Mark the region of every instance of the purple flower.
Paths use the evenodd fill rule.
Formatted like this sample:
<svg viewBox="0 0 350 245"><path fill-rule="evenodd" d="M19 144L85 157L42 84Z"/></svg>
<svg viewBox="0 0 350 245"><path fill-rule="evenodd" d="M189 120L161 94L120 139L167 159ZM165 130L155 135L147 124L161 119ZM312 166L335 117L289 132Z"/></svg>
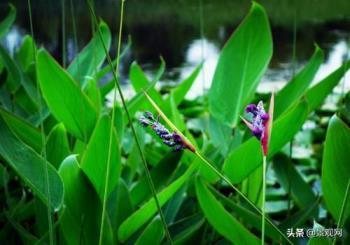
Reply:
<svg viewBox="0 0 350 245"><path fill-rule="evenodd" d="M264 137L265 130L266 128L266 124L269 118L269 115L265 112L262 101L260 101L257 106L253 104L248 105L245 110L247 113L252 115L252 119L250 128L254 136L260 140Z"/></svg>
<svg viewBox="0 0 350 245"><path fill-rule="evenodd" d="M163 125L158 121L158 117L156 121L155 118L152 113L147 111L139 119L140 124L145 127L150 126L155 133L161 138L163 143L167 146L172 147L173 151L178 151L184 149L189 149L193 151L185 142L180 135L175 132L171 132Z"/></svg>
<svg viewBox="0 0 350 245"><path fill-rule="evenodd" d="M261 143L263 150L265 156L267 154L269 139L270 130L272 119L274 99L274 96L271 96L270 108L269 113L266 113L262 101L260 101L257 105L253 104L248 105L245 110L246 113L251 115L252 120L250 121L247 120L243 118L242 119L247 126L249 127L252 133Z"/></svg>

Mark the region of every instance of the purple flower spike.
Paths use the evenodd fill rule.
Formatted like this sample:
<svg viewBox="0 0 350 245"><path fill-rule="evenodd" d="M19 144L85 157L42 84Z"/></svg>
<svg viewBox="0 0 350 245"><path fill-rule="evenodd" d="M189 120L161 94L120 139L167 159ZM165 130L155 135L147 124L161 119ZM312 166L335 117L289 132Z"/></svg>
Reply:
<svg viewBox="0 0 350 245"><path fill-rule="evenodd" d="M249 113L255 114L257 110L257 108L255 104L251 104L247 106L245 110L248 114Z"/></svg>
<svg viewBox="0 0 350 245"><path fill-rule="evenodd" d="M270 104L269 113L266 113L262 101L260 101L257 105L251 104L246 107L245 112L251 115L252 117L251 121L249 121L245 118L241 117L244 123L248 126L252 133L261 143L262 149L263 149L263 153L266 157L268 151L268 147L270 139L271 129L273 117L274 100L274 96L273 93L271 97Z"/></svg>
<svg viewBox="0 0 350 245"><path fill-rule="evenodd" d="M260 140L264 137L266 123L269 118L269 115L265 112L262 101L260 101L257 105L251 104L247 106L245 110L247 113L252 115L252 120L251 125L250 127L254 136Z"/></svg>
<svg viewBox="0 0 350 245"><path fill-rule="evenodd" d="M139 121L141 125L145 127L150 126L155 133L161 138L164 144L170 147L172 147L173 151L178 151L186 148L192 151L194 151L194 149L187 144L179 134L175 132L171 133L168 129L157 120L155 118L151 112L145 112L144 115L139 118Z"/></svg>

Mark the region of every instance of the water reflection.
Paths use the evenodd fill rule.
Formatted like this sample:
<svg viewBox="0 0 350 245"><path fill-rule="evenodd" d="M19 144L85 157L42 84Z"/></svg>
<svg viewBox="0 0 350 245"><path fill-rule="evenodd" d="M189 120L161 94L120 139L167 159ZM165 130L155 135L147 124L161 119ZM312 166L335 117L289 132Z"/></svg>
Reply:
<svg viewBox="0 0 350 245"><path fill-rule="evenodd" d="M162 55L167 64L167 70L161 80L162 84L173 85L187 77L200 62L204 60L203 68L188 96L192 98L209 88L218 57L219 51L247 12L250 5L250 1L224 0L218 1L202 0L204 21L204 38L200 39L199 12L199 0L166 0L162 1L150 0L128 0L125 11L124 46L129 34L132 39L132 48L122 61L121 66L121 75L124 84L128 84L129 67L132 61L136 60L151 78L159 65L159 56ZM300 69L312 55L315 41L325 52L325 61L315 81L319 80L337 67L341 62L348 49L347 44L350 31L350 1L346 0L324 0L317 2L317 7L310 1L300 1L259 0L267 9L270 20L274 44L274 53L268 70L257 89L262 92L280 88L291 78L293 67L292 61L293 27L296 23L297 36L296 43L296 70ZM61 1L32 0L33 22L37 44L46 46L58 61L62 61L62 42ZM85 0L72 0L74 4L74 17L77 24L78 47L75 46L73 35L70 1L66 0L66 45L68 61L72 60L77 50L81 50L91 37L91 21ZM12 0L17 9L17 17L15 25L4 41L9 50L13 50L19 43L24 34L30 33L29 28L27 1L23 0ZM113 45L118 31L119 2L110 0L95 0L96 11L109 25L113 34ZM0 1L0 18L6 13L8 1ZM115 55L115 44L111 53ZM347 83L346 89L350 89Z"/></svg>

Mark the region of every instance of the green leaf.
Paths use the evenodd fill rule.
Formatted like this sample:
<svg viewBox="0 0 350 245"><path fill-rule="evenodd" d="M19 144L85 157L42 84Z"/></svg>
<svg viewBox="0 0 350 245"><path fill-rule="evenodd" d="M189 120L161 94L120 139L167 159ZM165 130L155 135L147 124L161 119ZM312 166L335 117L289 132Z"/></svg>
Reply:
<svg viewBox="0 0 350 245"><path fill-rule="evenodd" d="M253 2L250 12L230 38L224 47L220 55L209 93L209 109L213 116L222 122L230 126L236 126L242 109L248 101L253 95L260 79L267 67L272 55L272 40L271 33L267 16L263 7L258 4Z"/></svg>
<svg viewBox="0 0 350 245"><path fill-rule="evenodd" d="M86 79L86 86L84 89L85 94L90 98L90 100L94 106L94 107L97 112L98 115L102 108L102 102L99 88L98 87L97 80L93 78L90 77L89 79Z"/></svg>
<svg viewBox="0 0 350 245"><path fill-rule="evenodd" d="M150 82L143 71L141 67L135 62L133 62L130 68L130 80L133 87L136 92L136 93L140 92L147 87L152 83L155 81L158 81L164 72L165 67L165 63L163 59L161 59L161 64L157 73L157 74L154 79ZM154 88L150 87L148 91L149 95L157 102L155 103L161 103L163 100L161 96L158 91Z"/></svg>
<svg viewBox="0 0 350 245"><path fill-rule="evenodd" d="M34 49L36 49L35 44L31 36L27 35L26 34L23 38L22 44L16 54L16 59L17 57L18 62L25 72L31 65L35 64L34 63L35 57Z"/></svg>
<svg viewBox="0 0 350 245"><path fill-rule="evenodd" d="M161 240L163 239L164 235L164 231L162 223L159 217L156 217L145 229L137 240L135 244L138 245L158 244L161 244Z"/></svg>
<svg viewBox="0 0 350 245"><path fill-rule="evenodd" d="M11 113L1 108L0 109L0 114L2 118L3 118L7 125L16 135L16 136L26 144L32 148L37 152L40 153L42 149L42 137L40 131L36 128L22 119Z"/></svg>
<svg viewBox="0 0 350 245"><path fill-rule="evenodd" d="M6 34L9 30L14 22L16 17L16 8L11 4L9 4L9 6L10 10L8 14L0 23L0 38Z"/></svg>
<svg viewBox="0 0 350 245"><path fill-rule="evenodd" d="M107 194L106 199L110 193L111 193L118 182L121 169L121 158L119 145L114 127L111 133L111 123L110 119L106 114L100 118L93 132L84 154L82 158L81 165L83 170L95 188L102 201L104 197L104 191L106 183L106 177L109 176L108 181ZM110 141L112 143L111 147L110 160L108 160L109 154L108 156L109 146Z"/></svg>
<svg viewBox="0 0 350 245"><path fill-rule="evenodd" d="M228 212L224 208L219 201L217 201L204 184L203 180L196 178L196 194L201 208L206 218L216 231L222 235L233 243L240 244L259 244L260 240L255 236L251 233L241 224Z"/></svg>
<svg viewBox="0 0 350 245"><path fill-rule="evenodd" d="M350 149L350 127L338 117L335 114L330 120L327 132L324 149L322 167L322 189L325 202L328 209L337 222L340 215L345 194L348 182L350 178L349 149ZM345 208L342 220L345 221L350 214L350 208ZM346 205L349 207L349 201Z"/></svg>
<svg viewBox="0 0 350 245"><path fill-rule="evenodd" d="M200 231L200 229L205 222L205 220L202 214L198 213L185 218L178 221L170 226L169 227L171 234L175 234L173 236L174 240L174 244L193 244L198 241L197 240L195 236L194 239L196 240L190 241L196 233Z"/></svg>
<svg viewBox="0 0 350 245"><path fill-rule="evenodd" d="M304 94L306 90L313 80L314 77L323 61L324 54L322 50L316 45L314 53L307 65L285 86L276 94L275 101L275 105L274 114L275 118L279 117L283 112L287 110Z"/></svg>
<svg viewBox="0 0 350 245"><path fill-rule="evenodd" d="M280 229L285 230L285 231L289 228L296 228L300 227L309 219L313 217L314 217L318 210L321 198L319 196L313 203L309 203L307 207L301 209L285 220L279 225Z"/></svg>
<svg viewBox="0 0 350 245"><path fill-rule="evenodd" d="M33 191L44 203L51 206L55 211L61 207L63 199L63 185L62 181L54 167L50 164L33 150L16 137L7 126L4 120L0 117L0 136L1 140L0 149L0 154L20 177Z"/></svg>
<svg viewBox="0 0 350 245"><path fill-rule="evenodd" d="M225 160L223 168L225 175L234 183L239 183L258 167L262 164L262 151L260 143L257 139L252 137L231 152ZM300 129L307 118L308 108L308 104L303 100L281 116L273 123L272 129L271 142L269 148L268 158L270 158L282 148L285 144L289 142Z"/></svg>
<svg viewBox="0 0 350 245"><path fill-rule="evenodd" d="M305 208L316 201L316 197L311 188L303 179L297 171L287 156L283 154L278 154L273 158L274 165L273 165L277 178L279 182L286 192L291 191L291 196L297 205L301 208Z"/></svg>
<svg viewBox="0 0 350 245"><path fill-rule="evenodd" d="M155 200L152 198L124 221L119 228L118 233L119 240L123 242L129 238L133 234L151 218L152 218L157 211ZM167 187L162 190L157 196L161 207L179 190L190 177L196 166L191 165L184 174L174 181Z"/></svg>
<svg viewBox="0 0 350 245"><path fill-rule="evenodd" d="M47 138L46 143L46 155L49 162L53 164L56 168L57 170L61 163L69 154L70 153L68 140L67 137L66 130L63 124L59 123L52 129Z"/></svg>
<svg viewBox="0 0 350 245"><path fill-rule="evenodd" d="M156 189L157 190L164 185L169 178L175 169L182 155L181 153L175 153L171 152L164 157L150 172L151 174L152 180ZM136 184L132 187L131 191L131 197L133 206L137 206L139 204L144 200L150 198L152 194L150 189L148 185L147 178L146 176L142 176Z"/></svg>
<svg viewBox="0 0 350 245"><path fill-rule="evenodd" d="M111 72L111 65L109 64L107 64L107 65L98 71L97 70L96 79L98 80L102 79L104 76L110 72ZM119 62L126 54L127 54L131 47L132 41L130 36L128 36L128 41L126 45L123 49L119 56ZM118 59L116 58L115 58L112 63L112 67L114 70L116 67L116 66ZM114 84L114 79L112 79L112 84Z"/></svg>
<svg viewBox="0 0 350 245"><path fill-rule="evenodd" d="M80 82L81 85L84 85L86 77L93 76L98 72L106 57L103 45L99 36L98 30L97 30L90 42L84 48L73 60L67 69L67 70L76 80ZM108 51L111 43L111 34L109 29L107 25L102 20L99 25L99 29L102 35L102 39Z"/></svg>
<svg viewBox="0 0 350 245"><path fill-rule="evenodd" d="M185 97L188 91L189 91L197 77L201 69L202 69L203 63L202 63L198 65L189 76L172 90L172 93L174 97L175 104L178 105L180 104ZM169 99L170 99L170 97L166 98Z"/></svg>
<svg viewBox="0 0 350 245"><path fill-rule="evenodd" d="M333 72L328 75L328 76L311 88L305 93L306 100L308 101L309 107L309 111L312 111L319 107L325 98L331 93L333 89L339 82L343 76L350 67L350 61L347 61L341 66Z"/></svg>
<svg viewBox="0 0 350 245"><path fill-rule="evenodd" d="M122 178L120 178L118 184L110 195L108 199L107 208L113 230L113 231L116 235L119 227L122 222L133 213L133 206L131 200L130 193L127 186Z"/></svg>
<svg viewBox="0 0 350 245"><path fill-rule="evenodd" d="M101 203L97 194L93 187L80 168L76 156L72 155L64 160L59 168L59 172L64 183L64 188L65 194L64 199L65 207L60 224L63 235L67 244L98 244L101 219L102 207ZM105 225L104 238L104 244L112 244L112 233L110 225ZM109 220L105 218L106 222Z"/></svg>
<svg viewBox="0 0 350 245"><path fill-rule="evenodd" d="M67 130L76 137L85 141L88 139L94 127L97 117L96 112L90 100L81 90L70 75L43 49L38 52L37 65L37 74L41 89L44 97L50 110L57 120L64 123Z"/></svg>
<svg viewBox="0 0 350 245"><path fill-rule="evenodd" d="M2 61L8 72L7 83L8 89L13 93L15 93L19 88L21 84L21 74L19 69L17 65L14 61L10 56L5 48L1 45L0 46L0 58Z"/></svg>
<svg viewBox="0 0 350 245"><path fill-rule="evenodd" d="M248 209L242 205L237 204L230 199L219 192L214 188L210 186L209 188L213 191L215 196L219 197L222 201L228 208L232 209L234 213L244 221L260 231L261 231L261 224L262 216L259 214ZM272 239L276 241L276 240L283 239L279 233L278 232L277 228L273 227L270 223L266 222L266 229L265 231L267 236L271 237ZM260 170L260 174L261 176L261 172Z"/></svg>

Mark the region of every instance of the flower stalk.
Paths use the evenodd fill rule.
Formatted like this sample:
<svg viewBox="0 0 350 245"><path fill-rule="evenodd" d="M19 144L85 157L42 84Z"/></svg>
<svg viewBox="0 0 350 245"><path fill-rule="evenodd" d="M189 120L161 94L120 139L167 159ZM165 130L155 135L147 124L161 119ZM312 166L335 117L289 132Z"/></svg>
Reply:
<svg viewBox="0 0 350 245"><path fill-rule="evenodd" d="M273 118L274 102L274 94L272 94L270 101L269 111L270 112L266 113L262 101L260 101L257 105L251 104L246 107L245 112L251 116L252 120L250 121L246 120L245 118L241 117L243 121L251 131L254 136L259 140L262 148L263 159L262 182L262 208L261 206L262 213L261 244L265 244L265 217L266 189L266 174L267 164L266 159L268 152L271 135Z"/></svg>

